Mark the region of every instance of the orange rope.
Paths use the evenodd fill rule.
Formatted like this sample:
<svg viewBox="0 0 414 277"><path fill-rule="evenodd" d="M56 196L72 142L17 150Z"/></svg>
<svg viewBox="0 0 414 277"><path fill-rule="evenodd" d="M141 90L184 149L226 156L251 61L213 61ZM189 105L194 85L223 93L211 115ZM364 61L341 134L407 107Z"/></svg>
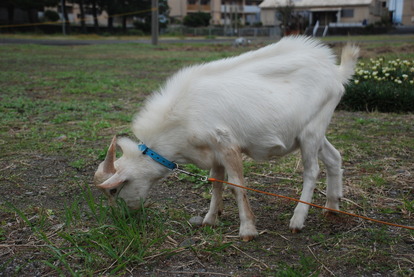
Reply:
<svg viewBox="0 0 414 277"><path fill-rule="evenodd" d="M329 208L315 204L306 202L304 201L289 197L272 193L250 188L232 183L221 180L220 180L213 178L209 178L208 181L213 182L219 182L223 183L244 189L252 191L263 194L277 197L282 198L301 203L309 205L315 207L343 214L356 217L367 220L382 224L413 230L414 230L414 227L401 225L382 221L363 216L330 208Z"/></svg>

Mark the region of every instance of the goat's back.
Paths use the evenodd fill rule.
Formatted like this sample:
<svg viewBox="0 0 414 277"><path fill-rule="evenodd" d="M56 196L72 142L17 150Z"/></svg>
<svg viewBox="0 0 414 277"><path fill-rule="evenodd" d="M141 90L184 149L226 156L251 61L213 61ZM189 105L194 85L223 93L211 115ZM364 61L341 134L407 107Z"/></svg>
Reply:
<svg viewBox="0 0 414 277"><path fill-rule="evenodd" d="M225 130L242 145L249 145L260 136L266 145L280 144L287 149L294 146L284 144L291 143L301 130L323 110L328 110L321 125L326 126L344 91L341 74L331 49L310 38L300 37L288 37L275 44L234 57L186 68L174 75L159 92L152 96L134 122L134 131L138 138L145 140L152 136L163 132L174 127L180 126L195 133L214 132L217 128Z"/></svg>

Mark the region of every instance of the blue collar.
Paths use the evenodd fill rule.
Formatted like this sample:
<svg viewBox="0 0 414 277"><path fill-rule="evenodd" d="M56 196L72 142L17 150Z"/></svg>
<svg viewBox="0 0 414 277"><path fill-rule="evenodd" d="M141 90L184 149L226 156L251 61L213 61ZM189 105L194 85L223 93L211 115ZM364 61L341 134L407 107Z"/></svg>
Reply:
<svg viewBox="0 0 414 277"><path fill-rule="evenodd" d="M139 144L138 147L140 151L142 151L143 154L147 155L153 159L155 161L171 170L177 169L178 167L179 166L175 163L168 160L149 148L144 144Z"/></svg>

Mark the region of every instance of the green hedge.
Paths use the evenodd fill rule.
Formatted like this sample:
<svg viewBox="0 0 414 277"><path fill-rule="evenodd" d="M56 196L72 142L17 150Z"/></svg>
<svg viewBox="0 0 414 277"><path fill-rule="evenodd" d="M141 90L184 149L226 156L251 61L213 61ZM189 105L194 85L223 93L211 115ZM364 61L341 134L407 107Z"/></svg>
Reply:
<svg viewBox="0 0 414 277"><path fill-rule="evenodd" d="M367 63L359 63L356 69L354 78L346 88L346 92L339 105L339 109L343 109L353 111L368 111L391 112L401 113L414 112L414 61L395 59L397 60L386 61L382 58L377 59L372 59Z"/></svg>

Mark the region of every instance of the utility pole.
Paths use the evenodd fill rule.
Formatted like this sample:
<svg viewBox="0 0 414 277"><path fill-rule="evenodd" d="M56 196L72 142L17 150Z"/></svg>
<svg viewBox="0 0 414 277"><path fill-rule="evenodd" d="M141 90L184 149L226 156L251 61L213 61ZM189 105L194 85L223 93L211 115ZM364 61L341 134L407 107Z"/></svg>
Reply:
<svg viewBox="0 0 414 277"><path fill-rule="evenodd" d="M158 13L158 0L152 0L152 14L151 27L152 41L152 45L157 45L158 43L159 26Z"/></svg>

